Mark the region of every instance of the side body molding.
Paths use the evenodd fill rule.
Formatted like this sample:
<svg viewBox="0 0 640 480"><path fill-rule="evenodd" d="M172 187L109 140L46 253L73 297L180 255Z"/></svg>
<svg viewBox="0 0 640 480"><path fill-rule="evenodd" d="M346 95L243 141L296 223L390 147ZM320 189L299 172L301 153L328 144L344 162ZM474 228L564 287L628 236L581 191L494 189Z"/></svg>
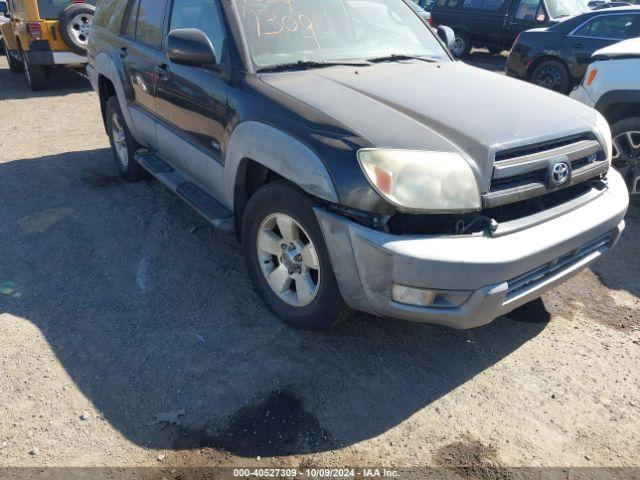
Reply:
<svg viewBox="0 0 640 480"><path fill-rule="evenodd" d="M123 80L120 73L121 71L112 57L104 52L97 55L93 63L97 73L104 76L110 80L114 86L121 109L127 125L131 133L138 143L145 145L143 138L136 129L135 123L132 119L127 103L126 96L123 85ZM98 85L95 85L96 91Z"/></svg>
<svg viewBox="0 0 640 480"><path fill-rule="evenodd" d="M225 160L224 179L223 187L225 203L231 207L234 203L234 192L238 168L243 159L250 159L268 168L294 183L308 193L317 197L338 204L338 197L332 181L322 161L310 148L289 134L272 126L256 121L246 121L239 124L234 130L230 138Z"/></svg>

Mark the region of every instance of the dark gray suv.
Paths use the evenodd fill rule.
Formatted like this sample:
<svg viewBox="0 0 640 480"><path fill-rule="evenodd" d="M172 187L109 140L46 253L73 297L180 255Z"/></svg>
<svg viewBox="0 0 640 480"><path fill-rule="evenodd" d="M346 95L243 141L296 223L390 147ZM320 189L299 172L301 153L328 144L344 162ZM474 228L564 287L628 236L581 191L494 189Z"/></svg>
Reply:
<svg viewBox="0 0 640 480"><path fill-rule="evenodd" d="M116 163L125 178L137 181L150 173L190 204L216 227L234 233L243 245L249 275L262 299L281 319L298 328L324 329L347 317L352 310L467 329L482 325L530 300L581 269L613 247L622 230L629 197L620 175L610 169L611 135L606 121L595 110L552 92L453 61L444 43L453 41L447 28L436 34L404 0L99 0L89 47L88 75L98 95Z"/></svg>

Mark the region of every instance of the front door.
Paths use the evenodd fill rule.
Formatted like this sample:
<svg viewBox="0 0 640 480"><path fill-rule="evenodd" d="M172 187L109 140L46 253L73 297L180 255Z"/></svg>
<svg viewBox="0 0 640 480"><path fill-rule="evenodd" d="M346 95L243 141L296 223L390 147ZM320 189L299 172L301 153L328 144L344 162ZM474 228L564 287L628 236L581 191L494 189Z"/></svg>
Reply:
<svg viewBox="0 0 640 480"><path fill-rule="evenodd" d="M223 135L227 119L227 102L229 61L225 46L226 34L219 0L174 0L170 13L167 31L186 28L196 28L205 33L213 46L216 58L216 64L205 68L173 64L163 53L158 60L157 75L157 110L160 121L158 126L160 150L168 159L198 179L206 186L213 190L217 180L209 177L215 169L212 161L219 166L223 161ZM192 155L175 151L176 143L170 139L175 135L195 149Z"/></svg>
<svg viewBox="0 0 640 480"><path fill-rule="evenodd" d="M161 43L164 16L165 0L132 0L127 8L123 25L123 32L124 41L120 49L119 54L123 63L125 93L130 114L136 130L143 141L152 147L156 147L155 126L154 118L156 111L155 93L156 85L155 67Z"/></svg>
<svg viewBox="0 0 640 480"><path fill-rule="evenodd" d="M507 49L511 49L515 40L520 33L529 29L543 26L547 23L548 17L542 0L513 0L508 16L505 20L506 24L503 30L503 48Z"/></svg>

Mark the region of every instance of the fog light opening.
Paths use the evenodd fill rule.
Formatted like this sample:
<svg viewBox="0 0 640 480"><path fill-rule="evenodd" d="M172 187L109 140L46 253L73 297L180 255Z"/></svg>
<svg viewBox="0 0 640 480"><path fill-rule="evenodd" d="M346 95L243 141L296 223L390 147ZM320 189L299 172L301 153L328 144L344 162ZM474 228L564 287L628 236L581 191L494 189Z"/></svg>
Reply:
<svg viewBox="0 0 640 480"><path fill-rule="evenodd" d="M437 293L432 290L415 288L401 285L394 284L392 290L392 297L395 302L409 305L426 307L432 305Z"/></svg>

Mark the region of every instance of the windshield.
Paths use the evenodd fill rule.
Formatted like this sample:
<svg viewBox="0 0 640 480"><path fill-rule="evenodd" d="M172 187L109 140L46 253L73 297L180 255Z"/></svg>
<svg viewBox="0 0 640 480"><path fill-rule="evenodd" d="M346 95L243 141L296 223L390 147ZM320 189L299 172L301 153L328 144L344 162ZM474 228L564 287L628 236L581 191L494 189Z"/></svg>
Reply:
<svg viewBox="0 0 640 480"><path fill-rule="evenodd" d="M592 11L588 6L588 0L546 0L546 4L551 18L559 18L573 16Z"/></svg>
<svg viewBox="0 0 640 480"><path fill-rule="evenodd" d="M38 7L40 18L45 19L56 19L61 11L69 5L73 3L78 3L71 0L38 0ZM84 3L95 5L95 0L88 0Z"/></svg>
<svg viewBox="0 0 640 480"><path fill-rule="evenodd" d="M252 59L259 69L299 62L349 62L396 55L425 57L435 60L443 60L449 58L430 30L413 10L401 0L235 0Z"/></svg>

